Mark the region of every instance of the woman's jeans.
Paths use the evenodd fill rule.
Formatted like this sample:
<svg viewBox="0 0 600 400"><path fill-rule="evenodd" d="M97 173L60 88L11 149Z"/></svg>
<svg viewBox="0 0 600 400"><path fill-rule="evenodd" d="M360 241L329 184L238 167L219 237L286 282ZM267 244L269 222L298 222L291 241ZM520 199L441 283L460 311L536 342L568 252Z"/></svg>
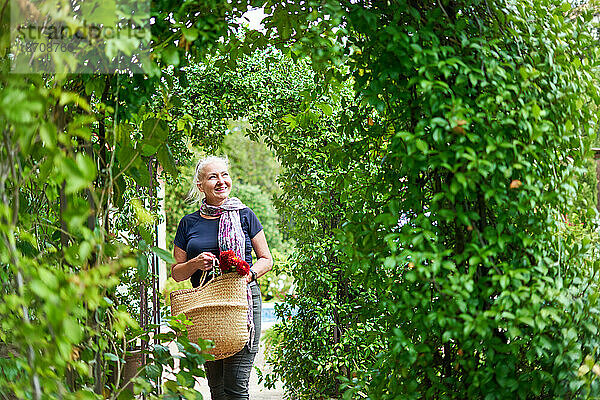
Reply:
<svg viewBox="0 0 600 400"><path fill-rule="evenodd" d="M255 328L255 338L250 349L247 344L242 350L232 356L221 360L213 361L208 361L204 364L210 389L212 400L236 400L249 399L249 380L252 367L257 350L258 351L261 328L261 311L262 305L260 289L256 282L251 282L249 285L251 290L253 303L253 316Z"/></svg>

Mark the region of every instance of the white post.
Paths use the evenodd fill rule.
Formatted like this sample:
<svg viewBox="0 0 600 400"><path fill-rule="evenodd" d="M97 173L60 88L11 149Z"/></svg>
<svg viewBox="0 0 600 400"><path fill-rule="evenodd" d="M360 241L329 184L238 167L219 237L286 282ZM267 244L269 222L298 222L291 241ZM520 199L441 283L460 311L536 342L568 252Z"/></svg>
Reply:
<svg viewBox="0 0 600 400"><path fill-rule="evenodd" d="M157 176L159 187L157 192L159 211L162 221L157 228L158 247L162 249L171 250L167 247L166 240L166 223L165 200L165 188L166 184L164 179L162 176L162 167L158 166ZM167 267L166 262L159 258L159 290L161 293L164 288L167 278Z"/></svg>

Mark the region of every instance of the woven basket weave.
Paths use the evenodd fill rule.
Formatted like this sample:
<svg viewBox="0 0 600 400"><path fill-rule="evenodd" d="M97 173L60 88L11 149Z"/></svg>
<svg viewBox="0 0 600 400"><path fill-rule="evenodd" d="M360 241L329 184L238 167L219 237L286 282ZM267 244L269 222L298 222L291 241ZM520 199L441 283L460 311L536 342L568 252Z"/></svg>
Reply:
<svg viewBox="0 0 600 400"><path fill-rule="evenodd" d="M204 286L195 288L175 291L170 293L171 305L171 314L175 316L184 313L194 324L188 328L188 338L195 343L200 339L209 339L213 341L215 347L207 351L217 360L225 358L235 354L242 349L248 340L247 312L248 307L246 278L234 272L221 275L215 278Z"/></svg>

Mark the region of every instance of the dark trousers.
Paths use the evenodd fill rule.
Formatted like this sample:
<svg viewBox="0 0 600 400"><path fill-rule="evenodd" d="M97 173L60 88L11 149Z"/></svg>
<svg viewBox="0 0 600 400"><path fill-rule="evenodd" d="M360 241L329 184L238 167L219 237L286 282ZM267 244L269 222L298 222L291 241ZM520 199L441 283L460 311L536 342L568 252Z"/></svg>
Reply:
<svg viewBox="0 0 600 400"><path fill-rule="evenodd" d="M251 346L246 345L244 348L234 355L225 359L214 361L209 361L205 363L205 369L210 389L212 400L244 400L249 399L249 380L255 356L258 350L261 327L261 314L262 304L259 286L254 281L250 285L253 303L253 316L255 328L255 335L254 340Z"/></svg>

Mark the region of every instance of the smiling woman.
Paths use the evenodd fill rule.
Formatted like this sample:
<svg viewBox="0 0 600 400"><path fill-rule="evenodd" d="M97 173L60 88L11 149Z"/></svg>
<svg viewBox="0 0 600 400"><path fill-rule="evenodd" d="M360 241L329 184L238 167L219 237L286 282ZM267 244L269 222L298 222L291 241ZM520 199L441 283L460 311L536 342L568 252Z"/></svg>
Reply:
<svg viewBox="0 0 600 400"><path fill-rule="evenodd" d="M235 197L229 197L232 187L232 180L229 174L227 159L211 156L199 161L195 170L193 186L188 197L201 204L199 210L183 217L179 223L174 241L174 248L173 252L176 262L172 267L172 276L175 281L190 279L194 288L212 279L212 269L221 252L226 251L233 251L237 257L247 262L251 267L246 278L249 296L251 300L248 322L249 337L246 346L235 355L218 361L210 361L205 364L212 399L248 399L248 380L258 346L261 327L261 294L256 280L271 269L273 262L262 226L254 212ZM207 271L205 282L200 282L203 271ZM252 265L252 249L255 253L257 261Z"/></svg>

